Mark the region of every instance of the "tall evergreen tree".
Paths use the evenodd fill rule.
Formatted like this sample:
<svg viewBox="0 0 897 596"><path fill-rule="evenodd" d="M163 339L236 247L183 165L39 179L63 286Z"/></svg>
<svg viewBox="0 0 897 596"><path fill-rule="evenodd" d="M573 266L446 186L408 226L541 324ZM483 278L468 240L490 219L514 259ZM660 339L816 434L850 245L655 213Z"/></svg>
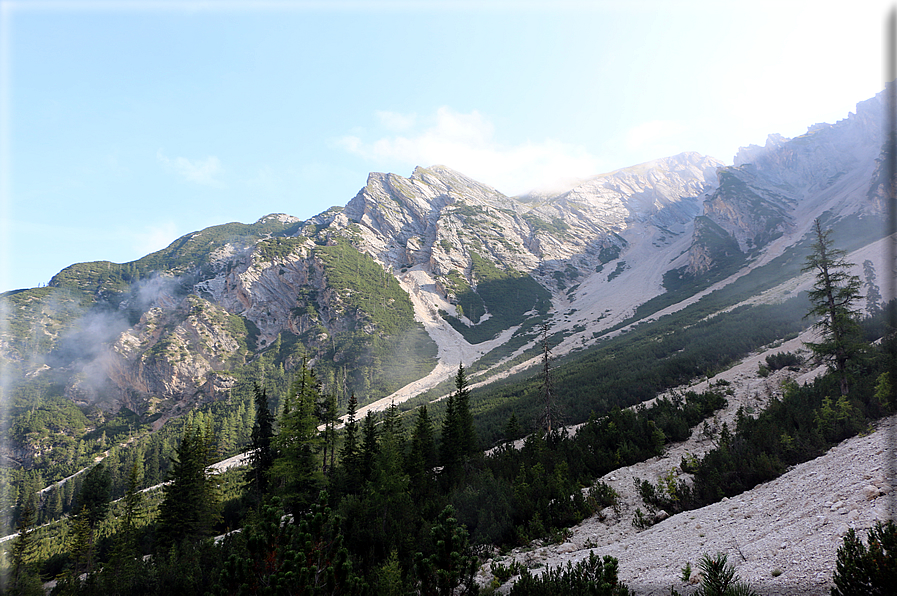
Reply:
<svg viewBox="0 0 897 596"><path fill-rule="evenodd" d="M274 440L276 456L271 469L272 478L276 479L278 486L283 492L285 501L290 508L303 507L312 502L317 496L323 482L319 459L321 440L317 430L318 423L317 408L320 397L320 385L312 369L304 361L284 401L284 405L280 420L279 431Z"/></svg>
<svg viewBox="0 0 897 596"><path fill-rule="evenodd" d="M340 453L341 480L344 492L349 493L354 493L358 491L362 476L361 465L361 450L359 442L359 424L356 419L358 400L353 393L349 398L343 436L343 443Z"/></svg>
<svg viewBox="0 0 897 596"><path fill-rule="evenodd" d="M859 291L861 283L858 277L850 274L851 264L844 260L846 254L843 250L835 249L830 230L823 230L820 222L817 218L814 223L815 236L811 254L807 257L803 272L815 272L815 281L809 297L813 305L807 316L820 317L816 325L822 332L821 342L807 344L815 354L829 364L839 374L841 394L848 395L847 363L861 348L859 329L853 305L860 297Z"/></svg>
<svg viewBox="0 0 897 596"><path fill-rule="evenodd" d="M37 546L34 535L35 512L32 504L27 502L19 518L16 537L13 542L10 554L10 574L7 589L7 594L22 594L29 593L35 584L40 589L40 582L32 568L35 553Z"/></svg>
<svg viewBox="0 0 897 596"><path fill-rule="evenodd" d="M130 468L125 495L123 499L124 511L118 520L119 526L116 534L114 548L109 566L104 569L103 573L106 591L113 594L128 594L133 593L134 584L139 583L138 578L140 564L138 542L138 530L137 525L142 513L143 501L143 495L140 491L141 477L139 464L135 461Z"/></svg>
<svg viewBox="0 0 897 596"><path fill-rule="evenodd" d="M477 452L478 448L476 435L470 410L469 400L470 396L463 364L459 364L459 368L455 378L456 391L448 399L442 433L441 456L443 467L443 475L451 486L459 479L465 461Z"/></svg>
<svg viewBox="0 0 897 596"><path fill-rule="evenodd" d="M366 414L363 420L361 429L362 433L362 442L360 458L361 460L361 475L364 482L370 479L379 449L378 439L379 435L377 424L377 414L369 410Z"/></svg>
<svg viewBox="0 0 897 596"><path fill-rule="evenodd" d="M435 485L434 470L438 463L438 455L433 434L433 425L429 418L426 403L418 408L418 414L412 434L411 439L410 451L406 461L406 468L410 478L411 490L417 502L426 505L435 493Z"/></svg>
<svg viewBox="0 0 897 596"><path fill-rule="evenodd" d="M335 463L336 439L336 423L338 419L337 399L335 394L330 393L323 397L320 413L320 419L324 426L324 435L323 439L324 447L324 452L322 460L322 472L330 474Z"/></svg>
<svg viewBox="0 0 897 596"><path fill-rule="evenodd" d="M83 558L84 570L88 572L92 571L95 552L96 532L99 525L107 516L110 503L111 480L109 472L101 462L89 470L86 475L76 500L75 517L82 519L86 527L86 543L82 554Z"/></svg>
<svg viewBox="0 0 897 596"><path fill-rule="evenodd" d="M189 425L185 430L168 474L169 483L163 488L164 497L160 509L158 527L158 538L162 546L167 547L185 540L192 541L208 536L217 520L219 511L219 498L211 477L211 473L207 470L212 444L211 430Z"/></svg>
<svg viewBox="0 0 897 596"><path fill-rule="evenodd" d="M256 414L251 433L251 439L249 455L250 467L248 490L254 502L259 502L268 493L268 473L273 464L275 455L272 443L274 432L274 418L269 407L266 389L255 383L253 389L256 408Z"/></svg>

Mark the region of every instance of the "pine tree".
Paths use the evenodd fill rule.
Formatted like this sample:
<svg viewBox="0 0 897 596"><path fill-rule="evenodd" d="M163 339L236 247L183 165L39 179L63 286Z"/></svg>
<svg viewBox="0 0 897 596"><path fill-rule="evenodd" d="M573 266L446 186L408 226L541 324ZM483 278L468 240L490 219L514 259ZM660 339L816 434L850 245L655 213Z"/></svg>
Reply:
<svg viewBox="0 0 897 596"><path fill-rule="evenodd" d="M851 527L837 552L836 569L833 578L832 596L860 596L893 594L897 579L897 525L890 519L885 523L879 521L870 529L867 540L868 545L864 545Z"/></svg>
<svg viewBox="0 0 897 596"><path fill-rule="evenodd" d="M96 532L98 527L108 514L110 502L111 479L108 471L101 462L89 470L86 475L76 500L76 506L74 510L75 530L75 541L78 546L78 556L74 557L83 571L92 572L95 552Z"/></svg>
<svg viewBox="0 0 897 596"><path fill-rule="evenodd" d="M379 446L378 442L379 434L377 426L377 416L373 411L369 410L366 414L362 424L362 444L360 457L361 461L361 475L363 483L369 480L379 452Z"/></svg>
<svg viewBox="0 0 897 596"><path fill-rule="evenodd" d="M118 594L128 594L133 592L133 586L136 582L139 573L138 524L142 511L144 496L140 491L141 477L140 464L135 461L130 468L125 495L123 499L124 509L120 518L110 563L103 573L108 592Z"/></svg>
<svg viewBox="0 0 897 596"><path fill-rule="evenodd" d="M164 497L160 509L158 528L159 541L165 548L183 541L193 541L210 535L219 513L219 498L210 473L207 468L211 451L212 439L210 429L188 426L185 430L168 475L169 482L163 489Z"/></svg>
<svg viewBox="0 0 897 596"><path fill-rule="evenodd" d="M478 560L469 542L467 529L457 521L453 507L449 504L438 517L436 524L431 529L431 537L436 551L427 558L418 553L416 564L420 595L428 595L450 596L457 594L478 594L478 587L474 579L478 564Z"/></svg>
<svg viewBox="0 0 897 596"><path fill-rule="evenodd" d="M440 453L443 466L443 476L450 486L455 484L459 479L465 463L471 456L477 452L477 440L469 404L469 392L463 364L460 364L455 379L456 391L448 397L442 433L442 440Z"/></svg>
<svg viewBox="0 0 897 596"><path fill-rule="evenodd" d="M324 454L322 460L322 470L325 474L329 474L335 464L336 438L336 423L338 419L337 400L335 394L329 393L324 398L322 403L320 419L325 426L324 435Z"/></svg>
<svg viewBox="0 0 897 596"><path fill-rule="evenodd" d="M433 432L433 425L429 418L426 403L418 408L418 415L412 432L410 450L406 463L406 468L410 477L411 490L417 502L426 505L435 493L434 469L438 464L438 457Z"/></svg>
<svg viewBox="0 0 897 596"><path fill-rule="evenodd" d="M259 503L268 491L268 473L274 461L275 454L272 446L274 419L269 407L266 389L254 383L254 397L256 408L256 414L251 433L251 441L249 453L250 470L248 491L254 501Z"/></svg>
<svg viewBox="0 0 897 596"><path fill-rule="evenodd" d="M19 518L16 537L14 540L10 554L10 574L7 594L23 594L28 591L28 587L33 585L37 579L32 566L37 546L34 535L35 510L30 501L25 506ZM36 584L40 586L39 579Z"/></svg>
<svg viewBox="0 0 897 596"><path fill-rule="evenodd" d="M343 443L340 454L341 473L344 490L349 493L357 492L361 481L361 452L359 444L359 425L356 419L357 405L357 399L353 393L349 399L343 436Z"/></svg>
<svg viewBox="0 0 897 596"><path fill-rule="evenodd" d="M271 468L271 475L277 482L289 507L304 507L316 498L323 481L319 459L321 440L317 430L318 423L317 408L320 398L320 385L312 369L304 361L285 399L278 432L273 442L276 450L276 457Z"/></svg>
<svg viewBox="0 0 897 596"><path fill-rule="evenodd" d="M840 375L841 395L848 395L847 363L860 351L859 328L852 305L859 297L860 279L848 272L852 265L844 260L845 251L834 248L830 230L823 230L818 218L814 223L815 240L812 246L812 253L807 257L803 272L814 271L817 278L808 296L813 305L807 316L821 317L815 325L822 331L822 342L807 344L815 354L830 365Z"/></svg>

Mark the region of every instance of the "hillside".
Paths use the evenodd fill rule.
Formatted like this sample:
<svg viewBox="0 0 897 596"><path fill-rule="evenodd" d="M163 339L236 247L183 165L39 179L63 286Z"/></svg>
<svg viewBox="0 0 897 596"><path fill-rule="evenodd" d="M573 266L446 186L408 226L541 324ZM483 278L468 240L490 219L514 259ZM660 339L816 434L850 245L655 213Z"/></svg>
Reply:
<svg viewBox="0 0 897 596"><path fill-rule="evenodd" d="M667 595L671 586L681 591L687 585L679 579L687 561L694 567L704 553L726 553L740 575L762 593L791 595L828 594L837 550L848 528L866 531L878 520L886 520L890 514L887 463L891 428L895 422L892 418L878 424L874 433L847 440L815 460L798 465L777 479L719 503L673 515L649 529L639 531L630 522L634 509L646 507L633 487L636 477L654 482L672 470L678 473L683 456L702 456L715 444L696 427L688 440L669 446L664 455L610 472L601 478L621 494L619 513L608 510L574 527L569 538L560 544L515 549L508 555L494 560L508 566L512 560L535 569L586 559L590 550L619 559L621 579L640 594ZM824 367L804 366L794 372L784 368L767 377L758 376L758 367L768 355L785 351L809 356L802 342L816 340L809 331L797 338L759 350L731 368L711 378L676 390L703 391L722 381L732 391L727 407L713 415L712 425L733 424L739 407L760 411L772 397L781 395L780 387L785 378L806 384L824 372ZM480 582L487 585L492 577L489 562L481 568Z"/></svg>
<svg viewBox="0 0 897 596"><path fill-rule="evenodd" d="M544 347L550 348L554 398L560 420L571 427L646 406L677 388L712 392L716 381L729 383L731 399L714 424L735 419L739 404L760 413L786 373L758 380L757 363L772 349L800 352L812 321L806 318L812 274L801 272L810 248L814 220L830 230L862 284L859 312L878 313L886 270L882 128L884 93L835 124L815 125L793 140L772 134L764 147L744 147L730 166L698 153L683 153L588 178L562 193L510 197L444 166L417 167L409 177L373 172L353 199L305 221L285 214L269 214L252 224L228 223L187 234L162 250L129 263L76 263L55 275L48 286L3 294L0 345L4 403L0 508L16 519L35 494L38 522L48 522L72 511L87 468L102 460L111 472L111 495L124 496L128 469L139 462L145 488L165 481L186 428L206 428L215 460L243 452L252 437L258 386L267 389L275 417L290 413L290 383L311 374L321 385L314 426L344 416L354 396L357 420L377 411L396 418L379 428L369 419L367 446L377 448L376 428L407 429L426 403L433 429L441 429L451 416L455 377L462 363L469 376L471 424L483 450L530 434L539 427ZM662 567L645 552L628 558L627 549L699 515L703 527L717 528L718 505L679 514L640 534L629 523L637 500L631 478L656 479L678 464L684 452L700 456L712 446L678 422L659 432L660 422L641 420L653 445L639 448L632 436L606 453L621 461L667 444L665 455L619 468L603 478L620 491L624 510L609 523L593 517L576 527L567 543L513 554L532 565L581 558L589 543L619 557L626 582L666 582L697 551L681 550ZM436 502L455 502L477 540L523 543L581 518L579 511L558 513L556 520L498 518L480 522L471 496L450 481ZM762 584L770 560L785 571L779 582L829 578L835 539L788 564L769 554L738 551L745 574ZM529 469L496 481L518 498L538 484ZM558 491L587 481L586 471L569 472L564 463L553 478ZM797 511L771 540L790 541L809 513ZM776 482L781 491L817 490L794 471ZM365 519L350 488L335 486L354 498L339 503L349 519ZM871 417L887 406L871 404L868 377L857 410ZM237 504L241 471L221 482ZM747 541L758 514L731 530ZM325 430L323 449L333 456L341 439ZM797 380L805 384L822 371L804 367ZM388 553L366 554L366 573ZM688 547L724 548L708 538ZM767 488L751 491L767 503Z"/></svg>

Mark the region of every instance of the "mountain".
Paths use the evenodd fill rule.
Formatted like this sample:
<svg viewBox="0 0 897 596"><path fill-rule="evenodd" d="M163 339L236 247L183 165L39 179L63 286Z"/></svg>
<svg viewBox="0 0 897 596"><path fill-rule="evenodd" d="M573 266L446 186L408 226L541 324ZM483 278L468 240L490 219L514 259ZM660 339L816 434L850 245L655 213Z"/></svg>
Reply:
<svg viewBox="0 0 897 596"><path fill-rule="evenodd" d="M880 238L884 196L882 138L884 93L858 104L856 113L835 124L816 124L794 140L771 134L765 146L742 148L731 166L698 153L685 153L595 176L562 193L510 197L444 166L418 167L409 177L372 172L363 188L343 207L333 207L306 221L284 214L269 214L253 224L230 223L187 234L164 249L129 263L79 263L62 270L44 287L6 293L1 297L8 324L0 335L0 355L7 392L14 397L13 420L39 395L72 403L93 414L85 429L124 409L155 428L203 404L224 400L235 387L251 380L281 378L306 360L343 404L354 393L362 404L406 399L438 386L462 363L478 366L480 383L539 352L540 327L545 325L557 356L583 349L643 322L680 309L765 267L764 282L741 296L745 300L786 285L798 292L800 260L794 257L816 217L837 230L846 248L856 250ZM870 253L872 271L884 271L880 256ZM71 437L79 433L63 423L57 432ZM783 257L790 265L769 267ZM28 449L12 446L20 458Z"/></svg>

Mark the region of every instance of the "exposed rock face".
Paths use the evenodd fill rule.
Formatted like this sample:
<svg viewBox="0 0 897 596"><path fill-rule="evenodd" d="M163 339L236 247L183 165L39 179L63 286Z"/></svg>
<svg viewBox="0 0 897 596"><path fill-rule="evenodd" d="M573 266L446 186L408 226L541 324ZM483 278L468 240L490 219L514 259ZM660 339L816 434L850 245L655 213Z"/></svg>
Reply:
<svg viewBox="0 0 897 596"><path fill-rule="evenodd" d="M688 153L597 176L560 195L516 200L441 166L416 169L409 180L395 175L371 174L366 187L346 206L345 215L360 226L365 245L379 262L393 270L423 265L438 279L459 270L472 285L470 250L477 250L500 266L531 274L547 286L550 273L571 265L589 270L610 259L600 256L602 249L622 250L626 244L619 235L633 222L647 222L658 227L687 225L698 212L699 196L714 187L715 172L722 162L694 153Z"/></svg>
<svg viewBox="0 0 897 596"><path fill-rule="evenodd" d="M869 185L873 167L882 147L883 106L885 97L884 93L858 104L856 113L834 124L817 124L809 127L807 133L790 140L776 134L770 135L764 147L753 145L740 149L732 166L719 170L719 188L704 201L703 214L727 233L737 244L742 253L750 255L784 234L795 231L797 221L816 218L828 209L839 215L850 212L882 213L883 201ZM687 271L693 275L704 274L719 261L707 258L713 248L700 238L697 228Z"/></svg>
<svg viewBox="0 0 897 596"><path fill-rule="evenodd" d="M89 398L94 401L100 396L115 396L115 402L104 404L112 409L125 406L138 413L148 412L155 404L148 398L179 401L212 399L230 386L231 379L217 372L242 362L247 353L243 337L245 330L223 309L194 295L188 295L172 309L154 307L145 313L138 324L121 334L111 348L97 364L99 368L96 372L105 374L111 386L98 386L96 377L83 379L70 386L69 393L73 398Z"/></svg>
<svg viewBox="0 0 897 596"><path fill-rule="evenodd" d="M749 264L767 253L771 245L797 242L809 221L827 211L833 216L881 212L885 195L880 153L883 94L858 105L856 113L833 125L815 125L795 140L772 134L764 147L751 146L740 150L733 167L697 153L685 153L590 178L563 192L510 197L445 167L416 168L410 177L375 173L345 208L334 207L304 222L284 214L268 215L252 225L226 224L184 236L169 247L132 264L81 264L61 271L45 294L21 295L9 303L22 328L32 327L45 354L79 315L44 311L49 296L61 304L62 288L128 314L128 328L68 386L69 395L80 400L104 394L109 406L145 411L162 402L212 398L232 381L216 372L248 361L286 335L315 362L371 379L358 351L380 341L377 367L403 367L386 352L405 344L406 333L417 335L435 355L434 341L459 347L460 353L483 355L471 345L510 339L536 311L568 331L579 348L595 340L585 329L599 319L608 326L624 321L641 304L664 291L665 274L673 268L699 277L722 263ZM7 334L0 338L0 352L26 374L43 374L42 362L29 369L29 346ZM527 292L513 310L501 310ZM398 324L385 322L401 310Z"/></svg>

